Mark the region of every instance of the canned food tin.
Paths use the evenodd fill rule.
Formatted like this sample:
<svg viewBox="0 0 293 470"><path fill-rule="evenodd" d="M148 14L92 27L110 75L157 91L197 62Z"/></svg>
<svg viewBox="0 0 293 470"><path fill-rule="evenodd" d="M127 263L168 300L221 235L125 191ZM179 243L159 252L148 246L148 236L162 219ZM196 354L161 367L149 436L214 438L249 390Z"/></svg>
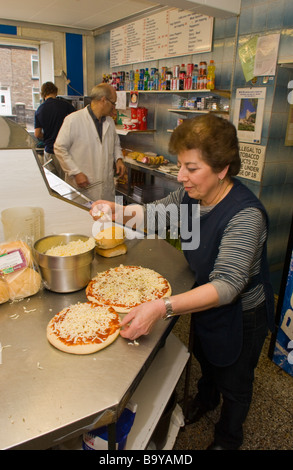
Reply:
<svg viewBox="0 0 293 470"><path fill-rule="evenodd" d="M190 63L188 64L187 65L187 75L190 76L192 75L193 67L194 69L194 64Z"/></svg>
<svg viewBox="0 0 293 470"><path fill-rule="evenodd" d="M192 89L192 78L191 76L187 76L184 80L184 89L186 89L187 90Z"/></svg>
<svg viewBox="0 0 293 470"><path fill-rule="evenodd" d="M199 67L199 75L206 75L207 71L207 63L205 61L201 61L203 62L200 62Z"/></svg>
<svg viewBox="0 0 293 470"><path fill-rule="evenodd" d="M179 88L179 78L173 78L171 82L171 89L174 90L178 90Z"/></svg>
<svg viewBox="0 0 293 470"><path fill-rule="evenodd" d="M173 77L175 78L179 78L180 67L181 66L178 65L174 66L173 71Z"/></svg>

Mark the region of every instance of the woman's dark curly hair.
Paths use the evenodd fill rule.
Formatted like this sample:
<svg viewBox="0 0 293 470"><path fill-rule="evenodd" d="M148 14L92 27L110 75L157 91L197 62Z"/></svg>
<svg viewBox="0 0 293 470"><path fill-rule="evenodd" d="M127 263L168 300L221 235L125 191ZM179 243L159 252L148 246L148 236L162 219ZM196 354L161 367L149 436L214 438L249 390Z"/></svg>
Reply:
<svg viewBox="0 0 293 470"><path fill-rule="evenodd" d="M185 150L197 149L201 151L203 160L217 173L224 169L229 164L228 175L233 176L237 175L240 171L241 163L239 152L239 146L236 129L232 123L225 119L210 113L190 119L187 119L173 131L169 144L169 151L173 154L178 154Z"/></svg>

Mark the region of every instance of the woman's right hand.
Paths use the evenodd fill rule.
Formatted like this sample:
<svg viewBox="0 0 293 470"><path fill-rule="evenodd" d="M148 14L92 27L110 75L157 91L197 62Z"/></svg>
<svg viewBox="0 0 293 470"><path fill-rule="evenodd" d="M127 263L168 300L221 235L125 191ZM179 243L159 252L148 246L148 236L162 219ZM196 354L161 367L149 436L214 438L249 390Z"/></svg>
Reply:
<svg viewBox="0 0 293 470"><path fill-rule="evenodd" d="M93 218L95 220L99 220L103 221L108 220L108 221L113 220L114 222L115 218L115 203L110 201L100 200L96 200L92 205L90 210L90 214Z"/></svg>
<svg viewBox="0 0 293 470"><path fill-rule="evenodd" d="M111 221L115 221L123 224L123 219L124 207L121 205L114 203L116 202L102 200L98 200L93 203L91 207L90 213L94 220L98 220L102 222Z"/></svg>

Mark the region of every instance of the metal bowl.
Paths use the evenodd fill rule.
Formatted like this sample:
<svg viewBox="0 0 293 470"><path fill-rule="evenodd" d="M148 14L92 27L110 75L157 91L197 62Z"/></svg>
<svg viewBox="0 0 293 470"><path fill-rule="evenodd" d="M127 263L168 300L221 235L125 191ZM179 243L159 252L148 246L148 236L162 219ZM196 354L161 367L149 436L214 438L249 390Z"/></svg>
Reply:
<svg viewBox="0 0 293 470"><path fill-rule="evenodd" d="M95 247L86 252L80 254L68 256L59 256L45 255L46 251L55 246L64 245L77 240L87 241L89 237L84 235L70 234L64 234L47 236L36 241L33 248L35 259L39 266L44 285L47 289L55 292L62 293L73 292L82 289L87 285L91 278L91 268L94 257Z"/></svg>

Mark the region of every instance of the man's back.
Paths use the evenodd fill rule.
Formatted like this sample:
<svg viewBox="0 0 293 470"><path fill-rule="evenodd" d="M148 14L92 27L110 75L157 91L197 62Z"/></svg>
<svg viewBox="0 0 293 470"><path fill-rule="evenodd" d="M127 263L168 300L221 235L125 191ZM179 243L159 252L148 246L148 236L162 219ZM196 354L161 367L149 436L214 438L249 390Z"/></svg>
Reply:
<svg viewBox="0 0 293 470"><path fill-rule="evenodd" d="M35 114L35 128L42 128L44 136L45 151L48 153L55 153L53 148L57 135L65 117L69 114L75 111L75 108L68 102L61 98L48 98L40 105Z"/></svg>

